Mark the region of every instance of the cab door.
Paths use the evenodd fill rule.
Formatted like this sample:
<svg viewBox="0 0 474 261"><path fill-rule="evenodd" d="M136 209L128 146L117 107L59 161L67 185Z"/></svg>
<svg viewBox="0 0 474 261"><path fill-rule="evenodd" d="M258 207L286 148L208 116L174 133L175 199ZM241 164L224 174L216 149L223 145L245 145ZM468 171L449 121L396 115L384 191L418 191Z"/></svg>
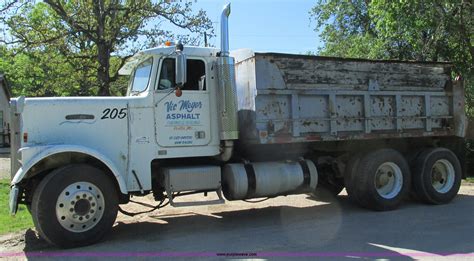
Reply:
<svg viewBox="0 0 474 261"><path fill-rule="evenodd" d="M182 94L179 98L175 90L175 59L171 57L160 60L158 81L155 93L155 127L156 139L159 146L164 147L181 147L204 146L209 144L211 140L210 107L210 93L206 86L206 64L205 60L188 58L187 61L187 82L182 89Z"/></svg>

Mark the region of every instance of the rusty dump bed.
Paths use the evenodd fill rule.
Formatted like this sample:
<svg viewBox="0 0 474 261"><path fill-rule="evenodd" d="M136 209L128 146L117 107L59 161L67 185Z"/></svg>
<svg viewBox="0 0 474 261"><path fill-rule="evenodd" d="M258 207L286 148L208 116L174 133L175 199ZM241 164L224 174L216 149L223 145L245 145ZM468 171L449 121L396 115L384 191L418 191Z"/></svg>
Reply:
<svg viewBox="0 0 474 261"><path fill-rule="evenodd" d="M344 140L353 139L393 138L428 136L465 136L464 96L462 84L451 80L451 63L427 63L349 59L269 53L254 53L249 50L239 50L232 53L236 61L236 78L239 114L239 128L241 139L244 143L257 144Z"/></svg>

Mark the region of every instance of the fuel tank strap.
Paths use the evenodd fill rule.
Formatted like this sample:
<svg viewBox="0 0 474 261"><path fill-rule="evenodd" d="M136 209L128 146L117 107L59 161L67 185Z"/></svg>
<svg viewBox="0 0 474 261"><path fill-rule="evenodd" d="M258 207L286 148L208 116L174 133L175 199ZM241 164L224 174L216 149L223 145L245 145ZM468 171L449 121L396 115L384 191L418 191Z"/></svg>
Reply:
<svg viewBox="0 0 474 261"><path fill-rule="evenodd" d="M244 166L247 175L248 183L248 189L246 194L246 198L251 198L255 195L256 189L256 176L255 171L251 163L245 163Z"/></svg>
<svg viewBox="0 0 474 261"><path fill-rule="evenodd" d="M302 169L303 173L304 180L302 186L301 184L301 188L309 187L311 181L311 177L309 168L307 164L306 160L302 159L304 160L300 160L299 163Z"/></svg>

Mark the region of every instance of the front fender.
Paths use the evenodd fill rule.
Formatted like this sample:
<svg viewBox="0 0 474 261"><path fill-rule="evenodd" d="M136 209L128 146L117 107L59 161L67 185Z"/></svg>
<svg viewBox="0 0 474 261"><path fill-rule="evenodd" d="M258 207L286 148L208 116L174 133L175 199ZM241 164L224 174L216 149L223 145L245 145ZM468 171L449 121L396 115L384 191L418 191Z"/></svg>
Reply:
<svg viewBox="0 0 474 261"><path fill-rule="evenodd" d="M20 182L21 182L30 169L34 166L39 162L44 159L55 154L67 152L73 152L82 153L93 157L100 161L108 167L115 177L119 186L121 194L128 194L128 193L124 177L113 162L113 161L101 153L93 149L84 146L78 145L70 145L63 144L59 145L49 145L26 147L19 149L23 153L31 155L30 159L26 162L22 162L22 166L19 168L11 182L11 186L13 187Z"/></svg>

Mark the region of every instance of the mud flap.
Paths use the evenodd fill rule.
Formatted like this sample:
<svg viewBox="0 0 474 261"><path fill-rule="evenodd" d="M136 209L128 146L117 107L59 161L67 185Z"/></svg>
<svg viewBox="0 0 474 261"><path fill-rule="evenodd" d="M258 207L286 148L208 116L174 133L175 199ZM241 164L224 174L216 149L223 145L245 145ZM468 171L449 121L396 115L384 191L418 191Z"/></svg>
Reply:
<svg viewBox="0 0 474 261"><path fill-rule="evenodd" d="M9 198L9 207L10 213L11 215L15 215L17 211L18 207L18 202L19 188L17 185L13 185L11 188Z"/></svg>

